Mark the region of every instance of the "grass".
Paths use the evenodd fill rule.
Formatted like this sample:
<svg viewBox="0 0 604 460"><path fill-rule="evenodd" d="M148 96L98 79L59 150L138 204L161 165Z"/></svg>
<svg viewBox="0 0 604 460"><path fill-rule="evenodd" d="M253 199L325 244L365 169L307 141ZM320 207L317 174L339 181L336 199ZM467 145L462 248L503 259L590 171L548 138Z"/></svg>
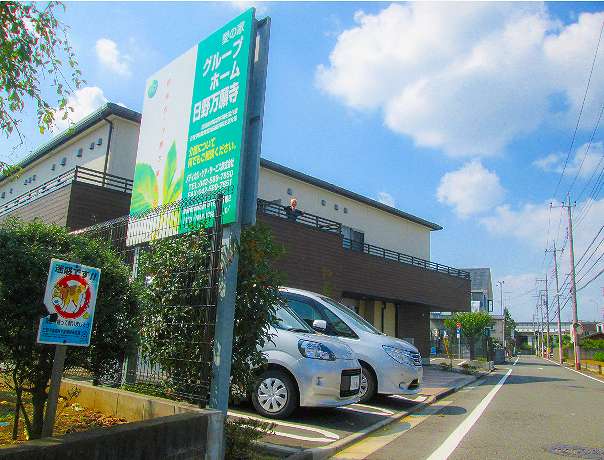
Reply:
<svg viewBox="0 0 604 460"><path fill-rule="evenodd" d="M107 416L95 411L90 410L72 401L75 395L62 395L59 401L54 431L55 436L84 431L126 423L125 419ZM25 442L29 439L25 427L22 414L19 421L18 436L16 440L12 440L16 395L0 377L0 447L8 446ZM32 418L32 407L29 395L24 394L24 405L30 419Z"/></svg>

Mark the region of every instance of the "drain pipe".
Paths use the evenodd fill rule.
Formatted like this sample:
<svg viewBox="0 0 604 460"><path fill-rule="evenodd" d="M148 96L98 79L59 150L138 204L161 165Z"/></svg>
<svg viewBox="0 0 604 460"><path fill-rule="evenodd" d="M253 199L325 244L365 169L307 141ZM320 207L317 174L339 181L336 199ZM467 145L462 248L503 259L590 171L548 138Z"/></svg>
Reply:
<svg viewBox="0 0 604 460"><path fill-rule="evenodd" d="M108 165L110 149L111 142L113 129L113 124L109 119L105 118L104 117L104 121L106 121L109 125L109 131L106 150L104 166L102 182L102 186L104 187L106 183L106 177Z"/></svg>

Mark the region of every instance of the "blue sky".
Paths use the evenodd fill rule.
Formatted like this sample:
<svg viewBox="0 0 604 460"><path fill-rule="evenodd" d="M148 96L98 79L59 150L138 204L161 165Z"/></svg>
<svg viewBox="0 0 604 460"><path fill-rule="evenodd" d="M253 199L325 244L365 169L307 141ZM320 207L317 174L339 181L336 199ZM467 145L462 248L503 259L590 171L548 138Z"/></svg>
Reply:
<svg viewBox="0 0 604 460"><path fill-rule="evenodd" d="M604 6L596 3L506 4L302 3L256 3L259 15L272 17L269 70L263 141L263 156L441 224L445 229L432 234L432 260L459 267L491 267L495 280L505 280L505 296L516 320L530 320L535 307L535 278L552 269L551 257L544 259L544 248L557 236L557 247L565 246L565 224L560 224L561 209L549 209L549 201L558 204L577 175L571 194L581 214L604 151L602 129L596 130L589 151L585 154L604 96L604 48L598 54L577 135L561 185L555 190L578 116L604 15ZM80 117L108 99L141 111L145 79L251 4L247 3L68 3L65 19L88 87L73 100ZM577 229L577 253L581 255L604 221L604 198L600 191ZM602 317L604 276L579 293L580 319L594 320ZM0 141L2 159L17 160L48 137L38 135L28 113L23 126L28 144L11 154L11 141ZM604 267L602 261L590 268L604 250L601 246L583 269L580 286ZM567 246L560 262L561 280L568 273ZM570 319L570 308L567 304L561 318ZM495 289L497 311L500 290Z"/></svg>

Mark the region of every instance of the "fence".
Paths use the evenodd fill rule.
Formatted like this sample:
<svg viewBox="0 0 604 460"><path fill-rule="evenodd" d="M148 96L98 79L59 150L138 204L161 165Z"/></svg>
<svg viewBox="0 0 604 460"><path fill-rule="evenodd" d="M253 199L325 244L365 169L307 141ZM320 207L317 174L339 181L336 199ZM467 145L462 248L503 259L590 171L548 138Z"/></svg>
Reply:
<svg viewBox="0 0 604 460"><path fill-rule="evenodd" d="M70 368L65 371L66 377L89 380L96 384L120 386L133 391L192 402L204 408L208 400L211 372L218 280L221 268L222 234L221 213L224 195L217 194L192 201L180 202L134 215L126 216L74 232L92 238L108 242L131 271L131 282L140 289L137 329L128 351L99 376L81 368ZM187 217L185 229L180 219L185 213Z"/></svg>
<svg viewBox="0 0 604 460"><path fill-rule="evenodd" d="M448 343L443 339L431 340L431 358L437 358L470 359L472 354L472 359L481 360L492 360L492 346L489 339L483 336L472 338L462 337L458 339L454 336L449 338Z"/></svg>

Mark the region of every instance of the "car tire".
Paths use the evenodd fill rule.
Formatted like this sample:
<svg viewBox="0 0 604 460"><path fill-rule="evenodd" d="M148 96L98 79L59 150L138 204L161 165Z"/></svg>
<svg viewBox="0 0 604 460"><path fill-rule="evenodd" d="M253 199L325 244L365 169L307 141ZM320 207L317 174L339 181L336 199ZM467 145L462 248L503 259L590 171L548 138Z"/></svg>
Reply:
<svg viewBox="0 0 604 460"><path fill-rule="evenodd" d="M298 406L298 392L296 386L288 374L279 370L268 370L261 373L254 384L252 394L252 403L256 411L261 415L265 417L277 419L287 418Z"/></svg>
<svg viewBox="0 0 604 460"><path fill-rule="evenodd" d="M359 392L360 398L359 403L365 403L373 399L376 393L377 383L373 373L366 365L361 365L361 375L360 388Z"/></svg>

